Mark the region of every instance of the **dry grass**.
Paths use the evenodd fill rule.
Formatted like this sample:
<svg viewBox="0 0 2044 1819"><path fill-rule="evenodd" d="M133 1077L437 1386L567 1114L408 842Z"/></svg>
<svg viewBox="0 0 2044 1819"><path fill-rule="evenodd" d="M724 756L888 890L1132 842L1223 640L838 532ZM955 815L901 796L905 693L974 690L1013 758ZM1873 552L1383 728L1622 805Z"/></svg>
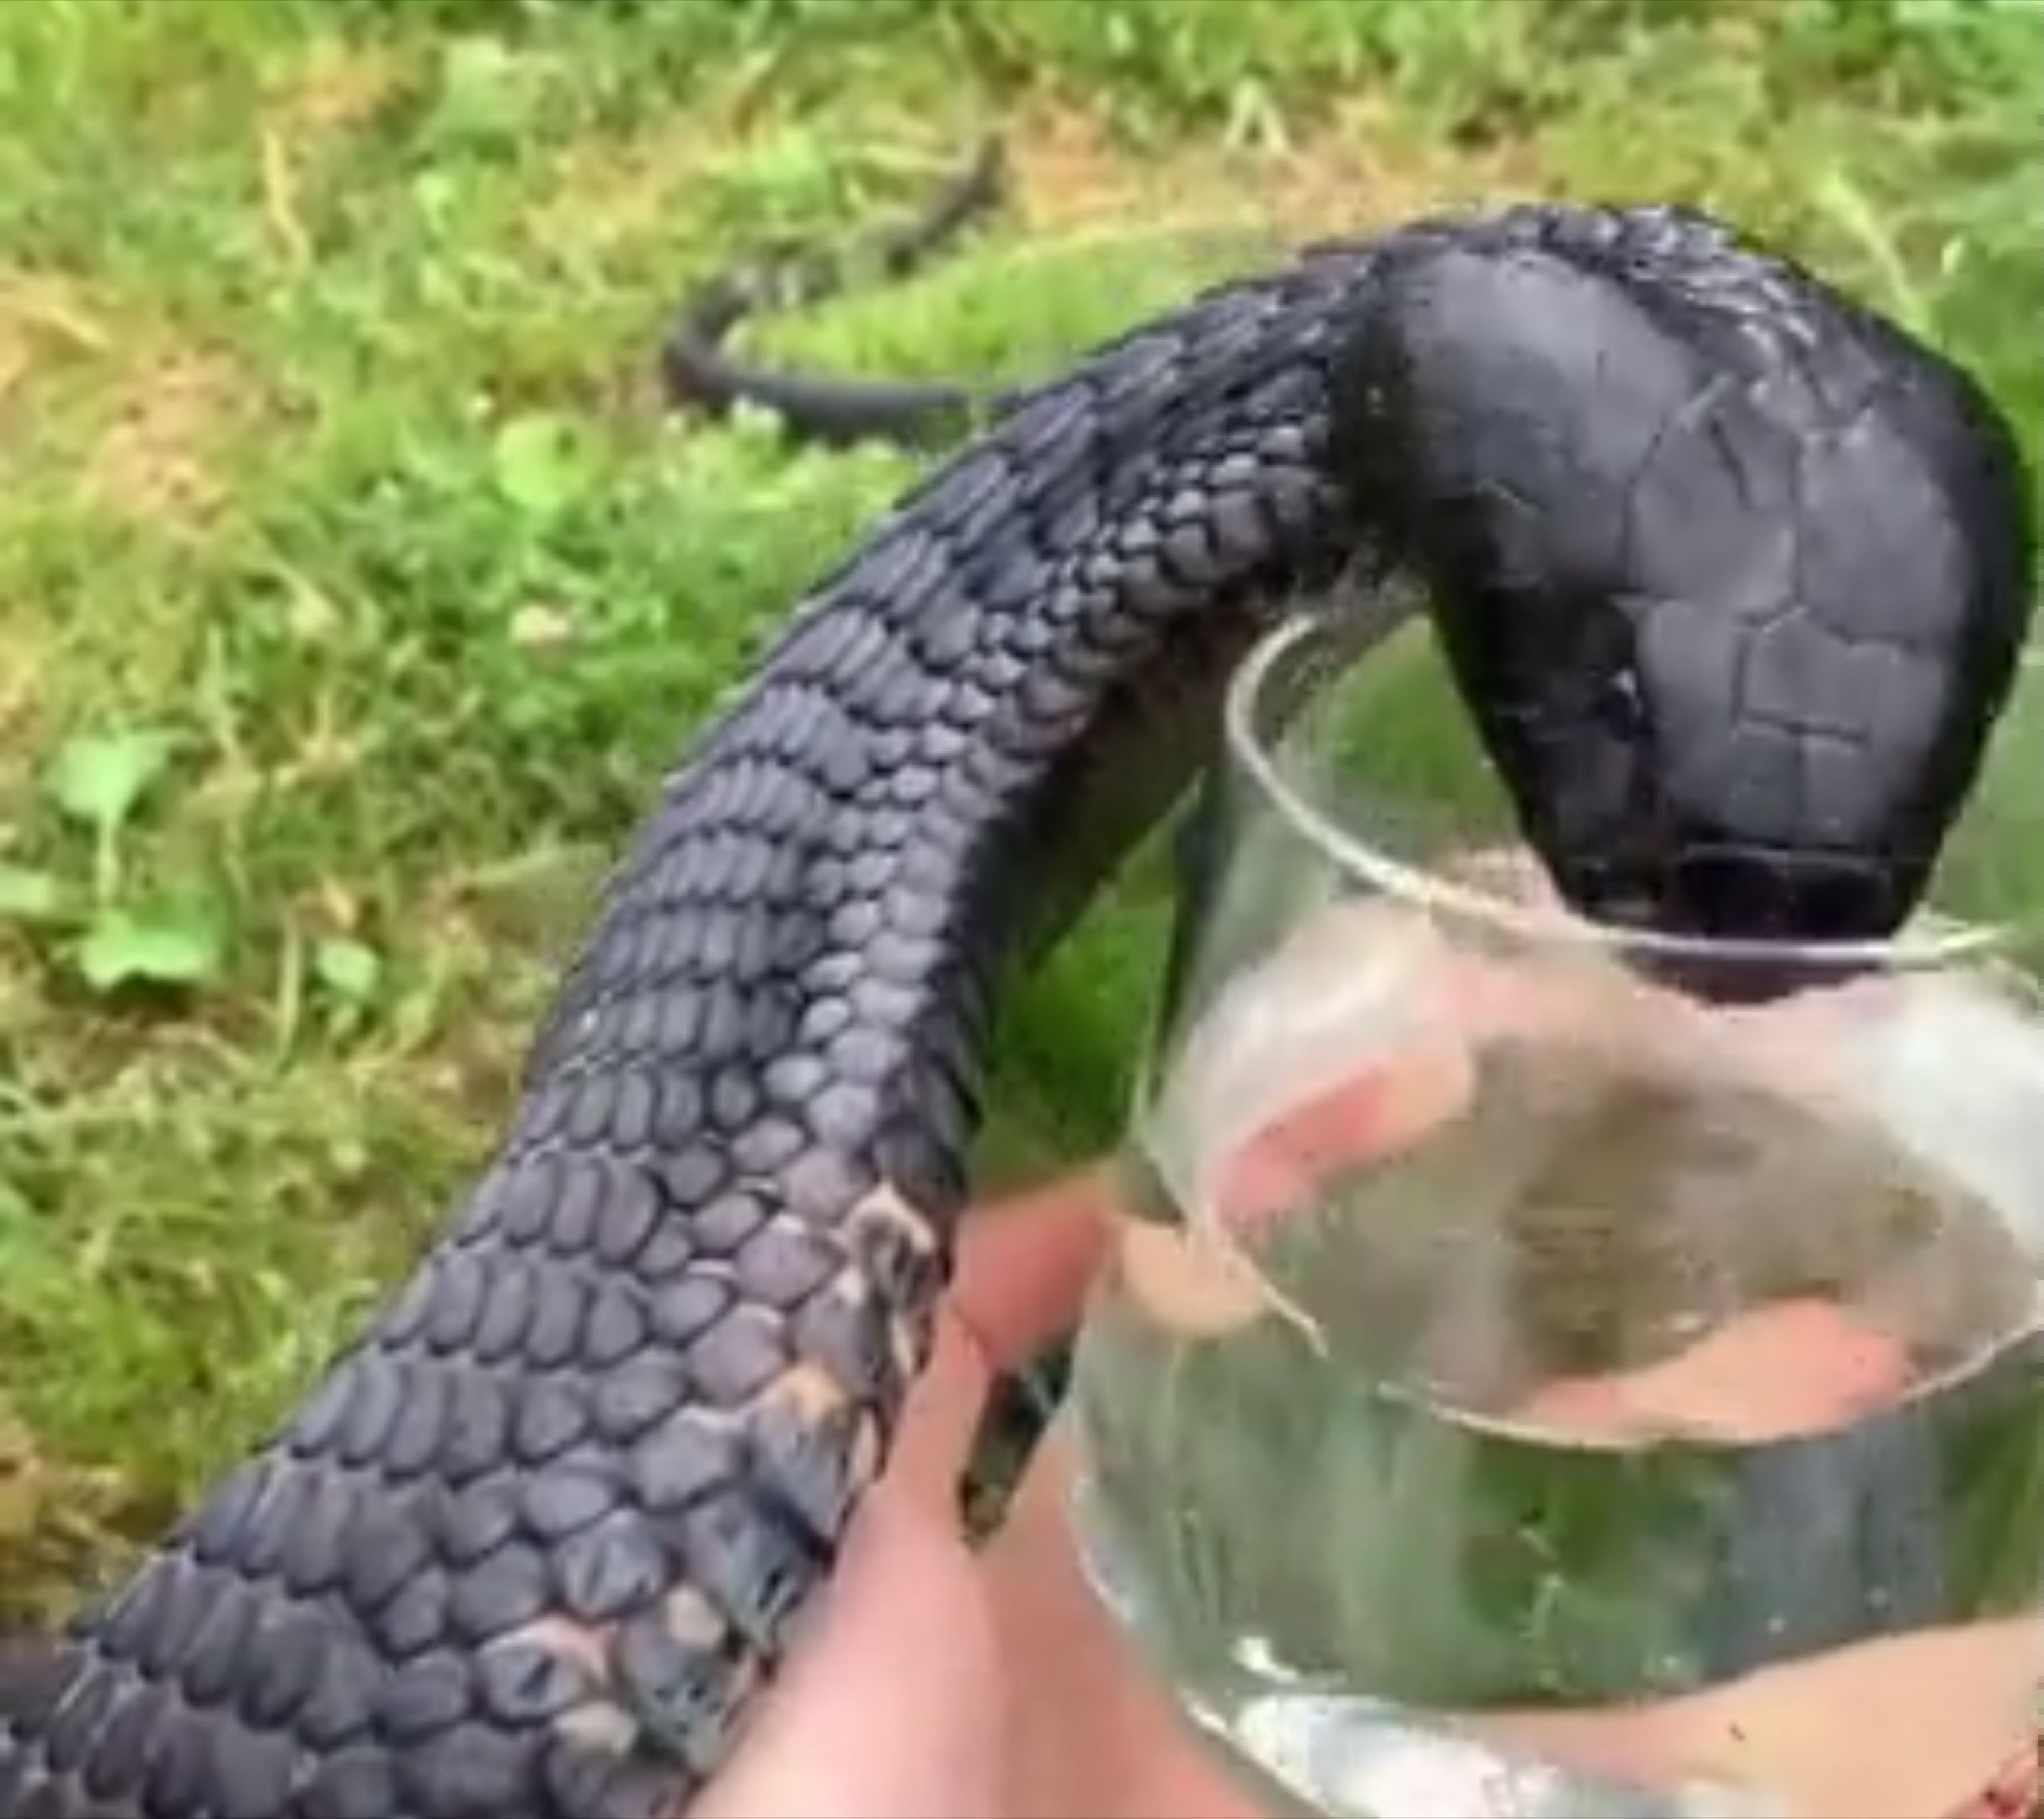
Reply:
<svg viewBox="0 0 2044 1819"><path fill-rule="evenodd" d="M88 509L183 535L191 534L219 509L232 482L218 467L218 448L232 428L246 421L250 411L252 386L246 371L221 353L173 350L131 365L110 388L104 428L96 436L77 477L80 499Z"/></svg>
<svg viewBox="0 0 2044 1819"><path fill-rule="evenodd" d="M1167 156L1146 155L1121 141L1105 111L1070 104L1037 104L1019 115L1011 138L1018 225L1026 235L1050 237L1127 231L1131 224L1256 235L1284 244L1357 232L1437 209L1540 193L1549 184L1536 145L1518 143L1462 152L1410 135L1383 97L1361 93L1335 103L1300 136L1277 146L1234 147L1199 141L1172 148Z"/></svg>

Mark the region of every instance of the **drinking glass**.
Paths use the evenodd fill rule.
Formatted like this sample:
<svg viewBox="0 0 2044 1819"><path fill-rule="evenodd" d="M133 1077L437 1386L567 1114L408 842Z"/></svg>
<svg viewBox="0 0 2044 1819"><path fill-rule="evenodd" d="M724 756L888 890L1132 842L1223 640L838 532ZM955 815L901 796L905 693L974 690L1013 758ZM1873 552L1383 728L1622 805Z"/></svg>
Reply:
<svg viewBox="0 0 2044 1819"><path fill-rule="evenodd" d="M1888 942L1801 948L1677 939L1591 925L1555 899L1462 723L1429 633L1415 622L1368 653L1310 616L1267 636L1233 682L1211 814L1119 1163L1115 1242L1075 1348L1069 1415L1080 1464L1072 1516L1087 1576L1149 1667L1265 1806L1344 1816L1834 1815L1932 1819L1961 1811L2030 1741L2044 1661L2044 1032L2025 920L2044 845L2020 783L2042 731L2020 692L1921 913ZM1723 990L1684 991L1700 962Z"/></svg>

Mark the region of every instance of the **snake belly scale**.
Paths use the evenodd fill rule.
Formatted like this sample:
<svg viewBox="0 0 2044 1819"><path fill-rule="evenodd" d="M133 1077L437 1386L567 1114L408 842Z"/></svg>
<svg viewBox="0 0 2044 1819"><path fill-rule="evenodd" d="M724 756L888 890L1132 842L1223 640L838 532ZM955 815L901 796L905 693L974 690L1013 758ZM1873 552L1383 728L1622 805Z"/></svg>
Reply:
<svg viewBox="0 0 2044 1819"><path fill-rule="evenodd" d="M672 774L611 877L537 1042L510 1125L426 1257L294 1412L60 1640L0 1722L0 1816L179 1819L642 1819L681 1811L727 1754L828 1588L839 1545L925 1358L966 1192L978 1078L1003 969L1175 796L1214 741L1216 691L1251 637L1362 564L1395 559L1428 578L1454 673L1539 853L1582 908L1711 932L1881 934L1908 909L2005 699L2026 620L2031 530L2012 440L1961 374L1789 267L1689 214L1527 207L1306 250L1285 269L1214 288L1027 393L914 489L811 595Z"/></svg>

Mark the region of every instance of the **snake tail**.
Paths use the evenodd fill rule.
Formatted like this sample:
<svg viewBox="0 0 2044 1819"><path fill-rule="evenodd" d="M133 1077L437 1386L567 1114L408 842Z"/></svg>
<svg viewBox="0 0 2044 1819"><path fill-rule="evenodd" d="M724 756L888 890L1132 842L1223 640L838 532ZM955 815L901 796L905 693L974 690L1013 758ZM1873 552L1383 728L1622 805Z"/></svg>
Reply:
<svg viewBox="0 0 2044 1819"><path fill-rule="evenodd" d="M744 321L766 307L786 308L813 304L844 289L852 259L807 249L716 275L684 301L661 352L662 372L669 397L716 418L744 403L771 412L795 439L837 447L875 440L928 449L954 441L1001 402L992 391L965 381L864 380L768 366L730 351L729 337ZM876 235L867 260L887 277L903 277L923 265L974 221L997 206L1004 192L1006 161L999 139L985 140L969 164L939 189L917 215Z"/></svg>

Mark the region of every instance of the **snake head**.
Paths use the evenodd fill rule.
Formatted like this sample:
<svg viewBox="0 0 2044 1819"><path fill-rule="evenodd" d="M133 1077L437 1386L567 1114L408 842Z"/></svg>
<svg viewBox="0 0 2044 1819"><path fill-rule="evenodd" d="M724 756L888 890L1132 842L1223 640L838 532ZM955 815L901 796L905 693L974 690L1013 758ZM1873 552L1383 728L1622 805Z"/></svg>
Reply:
<svg viewBox="0 0 2044 1819"><path fill-rule="evenodd" d="M2020 456L2004 421L1956 367L1787 264L1737 248L1718 225L1688 213L1523 211L1490 237L1420 233L1390 252L1334 374L1334 445L1363 512L1428 588L1441 643L1527 835L1571 904L1601 921L1668 934L1769 941L1871 941L1892 934L1926 888L2013 681L2029 616L2034 533Z"/></svg>

